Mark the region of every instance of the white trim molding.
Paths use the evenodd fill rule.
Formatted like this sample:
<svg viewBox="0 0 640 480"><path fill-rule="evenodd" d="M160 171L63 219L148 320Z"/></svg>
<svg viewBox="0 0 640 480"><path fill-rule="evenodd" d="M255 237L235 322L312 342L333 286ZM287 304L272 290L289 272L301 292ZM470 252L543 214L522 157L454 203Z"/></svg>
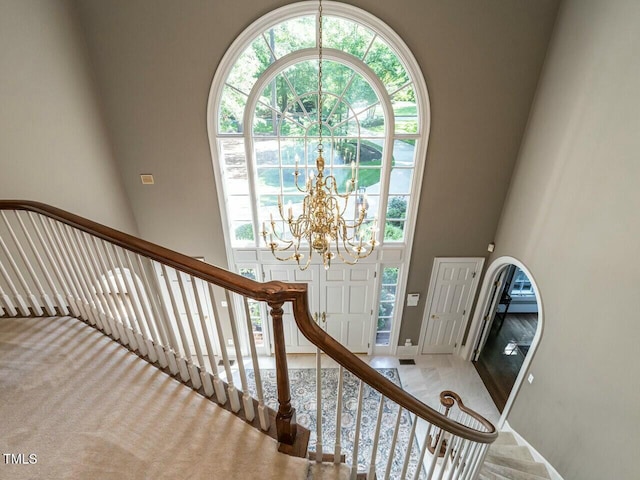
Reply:
<svg viewBox="0 0 640 480"><path fill-rule="evenodd" d="M492 285L498 278L503 269L510 265L514 265L521 269L528 277L532 284L538 306L538 318L537 329L528 352L508 398L497 426L501 429L505 422L529 370L543 332L544 322L544 312L542 298L535 278L526 265L516 258L508 256L503 256L494 260L487 269L483 281L466 343L459 354L468 361L472 360L474 348L477 344L482 331L483 316L490 306L492 298Z"/></svg>
<svg viewBox="0 0 640 480"><path fill-rule="evenodd" d="M437 272L441 262L476 262L476 274L473 279L470 289L470 294L465 307L467 312L464 316L456 341L457 345L454 350L454 354L461 355L463 338L469 321L470 312L474 301L481 274L485 261L484 257L435 257L434 259L424 311L418 345L419 348L418 353L422 353L424 349L424 345L429 319L429 315L434 295L434 291L437 280Z"/></svg>
<svg viewBox="0 0 640 480"><path fill-rule="evenodd" d="M386 42L404 66L412 83L418 111L419 126L417 134L403 134L395 132L393 111L390 94L385 86L366 63L341 51L329 48L325 52L327 59L347 65L366 79L379 98L387 120L385 136L385 167L381 173L385 175L380 189L379 219L383 220L387 210L388 186L391 176L391 162L394 141L407 136L416 139L414 156L413 175L404 232L404 241L382 243L377 255L379 270L385 265L401 267L398 282L398 297L402 298L406 288L420 196L426 161L431 119L430 102L426 83L420 67L408 46L396 32L380 19L360 8L340 2L326 0L323 4L323 15L337 17L355 22L369 29L379 38ZM254 230L258 234L259 219L253 168L254 162L251 134L247 132L235 135L217 131L218 113L226 80L238 59L248 46L267 29L284 21L303 16L317 15L317 1L302 1L278 8L260 17L245 29L231 44L218 65L211 85L207 106L207 127L228 265L228 269L236 271L239 263L252 263L254 256L259 264L266 264L263 253L272 253L262 246L257 235L251 248L232 245L231 223L225 205L227 201L219 141L228 138L236 138L244 141L252 203ZM316 48L306 48L283 55L264 71L249 92L242 92L248 97L244 112L244 124L249 125L262 87L287 66L306 59L316 58ZM404 304L399 301L396 305L389 346L375 347L375 336L373 336L369 353L396 353ZM385 257L401 249L400 261ZM241 262L236 257L239 253L244 256ZM380 285L376 280L376 292Z"/></svg>

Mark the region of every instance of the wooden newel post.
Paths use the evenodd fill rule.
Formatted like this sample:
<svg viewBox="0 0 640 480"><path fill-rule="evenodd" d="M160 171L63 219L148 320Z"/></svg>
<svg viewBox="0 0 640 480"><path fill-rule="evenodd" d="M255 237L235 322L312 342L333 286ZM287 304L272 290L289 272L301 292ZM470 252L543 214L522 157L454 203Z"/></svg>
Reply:
<svg viewBox="0 0 640 480"><path fill-rule="evenodd" d="M278 303L269 303L271 310L271 314L273 321L273 327L276 368L277 388L279 408L276 417L276 422L277 438L279 442L292 445L295 440L297 429L295 410L291 405L291 400L286 353L284 334L284 330L282 320L283 315L282 302Z"/></svg>

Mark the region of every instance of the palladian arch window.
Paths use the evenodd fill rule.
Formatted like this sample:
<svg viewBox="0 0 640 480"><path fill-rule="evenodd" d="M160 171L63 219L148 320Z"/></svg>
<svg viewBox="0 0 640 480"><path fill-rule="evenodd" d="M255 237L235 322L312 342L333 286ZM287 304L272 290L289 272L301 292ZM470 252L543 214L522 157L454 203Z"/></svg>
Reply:
<svg viewBox="0 0 640 480"><path fill-rule="evenodd" d="M286 237L286 230L278 209L278 198L295 210L302 203L303 195L299 190L314 172L319 140L317 3L300 2L279 9L258 20L244 31L229 48L216 73L209 98L209 131L229 258L235 270L247 267L235 252L266 248L260 233L273 215L277 227ZM355 217L361 203L368 204L367 222L378 219L380 248L402 249L410 253L429 127L428 98L423 78L415 60L399 36L381 21L360 9L336 2L325 1L323 12L323 91L322 132L326 169L338 179L339 190L344 191L354 168L357 174L357 191L351 194L347 210ZM407 254L387 257L393 261L382 266L399 272L393 295L402 290L407 273ZM398 313L386 310L378 321L379 326Z"/></svg>

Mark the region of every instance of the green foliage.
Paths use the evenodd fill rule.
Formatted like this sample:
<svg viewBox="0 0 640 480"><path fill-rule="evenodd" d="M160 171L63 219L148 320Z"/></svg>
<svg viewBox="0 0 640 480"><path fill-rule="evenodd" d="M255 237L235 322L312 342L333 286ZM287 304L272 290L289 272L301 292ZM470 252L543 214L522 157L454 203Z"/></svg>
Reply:
<svg viewBox="0 0 640 480"><path fill-rule="evenodd" d="M389 91L395 90L405 84L410 80L408 75L402 64L397 56L386 43L379 39L374 42L371 50L367 56L365 61L374 71L382 81Z"/></svg>
<svg viewBox="0 0 640 480"><path fill-rule="evenodd" d="M387 208L387 219L389 219L386 224L401 228L405 222L399 221L393 221L396 219L402 219L406 218L407 202L406 197L393 197L389 202ZM386 233L385 236L386 239Z"/></svg>
<svg viewBox="0 0 640 480"><path fill-rule="evenodd" d="M382 283L385 285L397 285L398 281L399 268L385 268L383 272L382 279Z"/></svg>
<svg viewBox="0 0 640 480"><path fill-rule="evenodd" d="M404 234L403 229L388 222L387 222L385 226L384 240L397 241L403 239Z"/></svg>
<svg viewBox="0 0 640 480"><path fill-rule="evenodd" d="M245 240L250 241L254 240L254 235L253 228L252 224L249 223L238 226L235 230L235 235L237 240Z"/></svg>

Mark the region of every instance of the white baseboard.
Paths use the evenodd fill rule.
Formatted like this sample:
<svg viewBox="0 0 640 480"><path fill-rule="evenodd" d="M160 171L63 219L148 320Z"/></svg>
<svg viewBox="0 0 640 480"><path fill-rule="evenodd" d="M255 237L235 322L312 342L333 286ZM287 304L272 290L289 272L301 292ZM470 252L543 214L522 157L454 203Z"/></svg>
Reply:
<svg viewBox="0 0 640 480"><path fill-rule="evenodd" d="M513 434L515 438L519 445L526 446L531 453L535 461L541 463L545 465L548 471L551 480L564 480L563 478L551 464L528 442L516 431L509 425L508 421L505 421L503 426L502 426L501 430L509 432Z"/></svg>
<svg viewBox="0 0 640 480"><path fill-rule="evenodd" d="M413 357L418 355L418 348L417 344L412 346L398 346L396 352L396 356L401 357Z"/></svg>

